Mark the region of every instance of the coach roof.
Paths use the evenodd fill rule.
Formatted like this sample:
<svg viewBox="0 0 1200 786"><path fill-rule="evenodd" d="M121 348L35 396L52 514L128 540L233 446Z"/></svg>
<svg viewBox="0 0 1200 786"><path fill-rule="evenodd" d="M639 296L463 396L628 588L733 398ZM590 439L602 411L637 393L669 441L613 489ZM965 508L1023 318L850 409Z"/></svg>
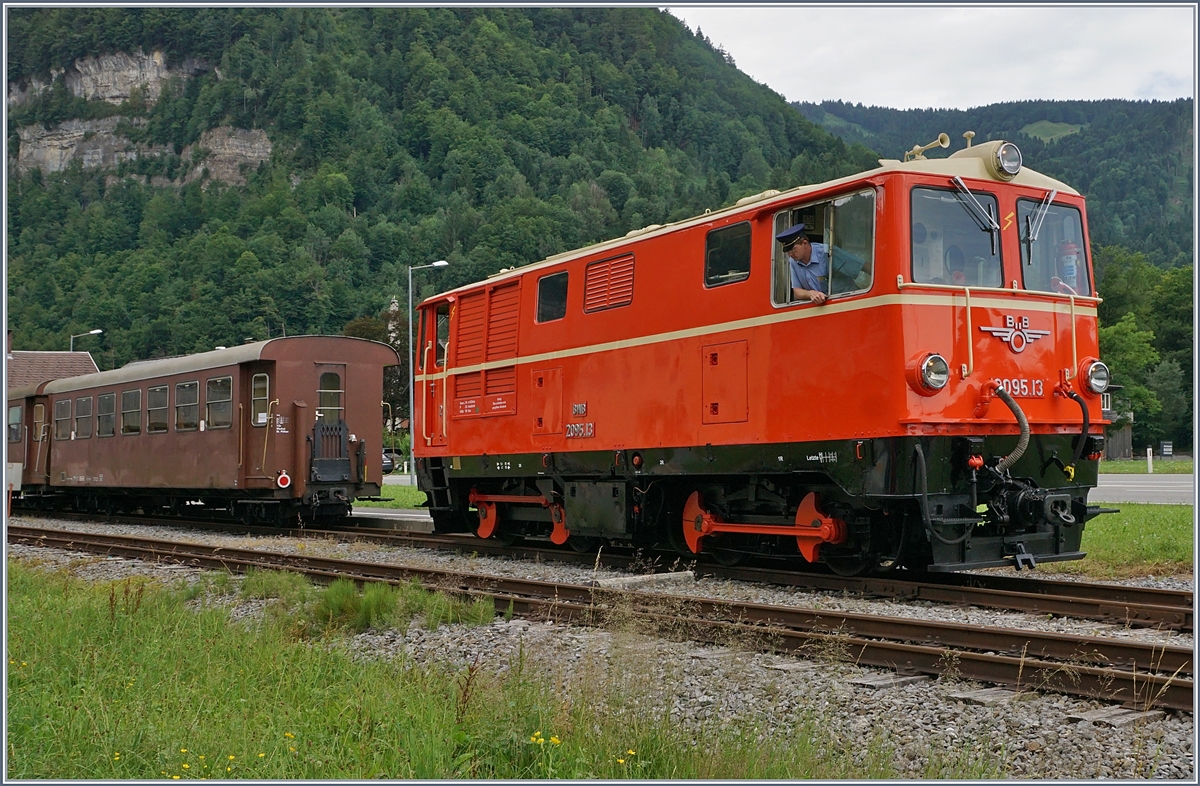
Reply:
<svg viewBox="0 0 1200 786"><path fill-rule="evenodd" d="M118 369L56 380L45 385L43 393L52 394L89 388L123 384L157 378L227 367L259 360L276 360L281 353L274 351L285 343L317 339L334 339L338 341L353 341L385 347L395 353L389 346L369 340L342 336L294 336L277 338L189 355L153 360L132 362Z"/></svg>

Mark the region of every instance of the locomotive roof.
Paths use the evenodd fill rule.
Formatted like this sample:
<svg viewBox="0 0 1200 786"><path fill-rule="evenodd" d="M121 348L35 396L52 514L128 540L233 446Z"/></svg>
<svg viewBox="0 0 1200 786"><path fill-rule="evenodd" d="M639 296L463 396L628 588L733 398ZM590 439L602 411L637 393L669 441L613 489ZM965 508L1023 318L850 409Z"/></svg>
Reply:
<svg viewBox="0 0 1200 786"><path fill-rule="evenodd" d="M146 361L136 361L117 369L56 380L45 384L40 392L50 394L125 383L231 366L253 361L275 359L275 354L266 349L271 345L279 346L280 342L293 342L317 338L332 338L341 341L354 341L377 345L382 347L387 345L365 339L341 336L292 336L282 337L189 355ZM9 391L10 400L19 398L18 391ZM37 392L30 388L24 395Z"/></svg>
<svg viewBox="0 0 1200 786"><path fill-rule="evenodd" d="M1077 195L1076 190L1058 180L1024 167L1011 180L1001 181L990 174L983 158L978 155L983 145L957 151L949 157L940 159L920 159L904 162L892 159L879 159L880 167L822 183L804 185L782 192L768 191L741 199L734 205L665 225L655 225L632 231L624 236L558 254L539 261L501 271L487 278L489 283L521 275L536 269L609 250L620 249L635 238L639 240L665 234L752 209L756 212L764 208L793 202L798 197L843 185L851 185L883 174L906 173L975 179ZM476 288L483 282L474 282L434 296L423 302Z"/></svg>

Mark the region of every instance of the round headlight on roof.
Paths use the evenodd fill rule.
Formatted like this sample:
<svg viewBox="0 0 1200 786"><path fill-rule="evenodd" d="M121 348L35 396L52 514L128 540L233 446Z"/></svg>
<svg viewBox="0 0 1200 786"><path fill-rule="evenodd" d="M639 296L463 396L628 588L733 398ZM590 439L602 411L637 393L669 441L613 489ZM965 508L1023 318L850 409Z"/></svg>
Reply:
<svg viewBox="0 0 1200 786"><path fill-rule="evenodd" d="M997 149L997 164L1002 171L1010 176L1015 176L1020 170L1022 166L1022 157L1020 152L1016 145L1010 142L1006 142Z"/></svg>
<svg viewBox="0 0 1200 786"><path fill-rule="evenodd" d="M1110 372L1107 366L1103 362L1095 361L1088 366L1086 377L1087 385L1092 392L1099 394L1103 393L1108 389L1110 382Z"/></svg>

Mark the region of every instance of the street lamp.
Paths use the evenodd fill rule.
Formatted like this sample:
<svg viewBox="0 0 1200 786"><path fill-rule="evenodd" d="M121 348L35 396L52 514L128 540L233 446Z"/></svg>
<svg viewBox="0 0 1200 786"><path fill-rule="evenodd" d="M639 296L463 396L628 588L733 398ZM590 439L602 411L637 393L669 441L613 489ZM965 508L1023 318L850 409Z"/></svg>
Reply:
<svg viewBox="0 0 1200 786"><path fill-rule="evenodd" d="M416 485L414 445L415 441L414 419L415 355L413 340L412 274L414 270L448 266L448 261L440 260L427 265L408 266L408 343L410 367L409 381L409 409L410 419L409 432L410 439L409 460L410 485Z"/></svg>
<svg viewBox="0 0 1200 786"><path fill-rule="evenodd" d="M73 352L73 346L74 338L90 335L97 335L102 333L104 331L101 329L95 329L84 333L72 335L70 338L70 350L68 350Z"/></svg>

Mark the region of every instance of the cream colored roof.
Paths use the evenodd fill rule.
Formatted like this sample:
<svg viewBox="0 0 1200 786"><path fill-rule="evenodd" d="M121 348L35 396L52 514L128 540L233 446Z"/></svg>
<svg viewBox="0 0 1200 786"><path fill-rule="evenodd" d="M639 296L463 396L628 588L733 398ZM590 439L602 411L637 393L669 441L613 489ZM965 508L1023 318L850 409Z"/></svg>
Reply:
<svg viewBox="0 0 1200 786"><path fill-rule="evenodd" d="M851 184L877 175L895 172L913 173L989 181L1077 195L1077 191L1058 180L1024 167L1010 181L1000 181L990 174L983 159L973 155L966 155L969 149L962 149L949 157L940 159L924 159L905 162L881 159L880 167L827 182L800 186L783 192L768 191L763 194L744 198L734 205L666 225L656 225L632 232L627 235L555 255L540 261L502 271L489 277L488 281L498 281L572 259L623 247L634 235L640 239L665 234L695 225L709 222L727 215L743 211L752 203L758 208L791 202L797 197L845 184ZM478 281L435 296L429 300L472 289L478 286Z"/></svg>

